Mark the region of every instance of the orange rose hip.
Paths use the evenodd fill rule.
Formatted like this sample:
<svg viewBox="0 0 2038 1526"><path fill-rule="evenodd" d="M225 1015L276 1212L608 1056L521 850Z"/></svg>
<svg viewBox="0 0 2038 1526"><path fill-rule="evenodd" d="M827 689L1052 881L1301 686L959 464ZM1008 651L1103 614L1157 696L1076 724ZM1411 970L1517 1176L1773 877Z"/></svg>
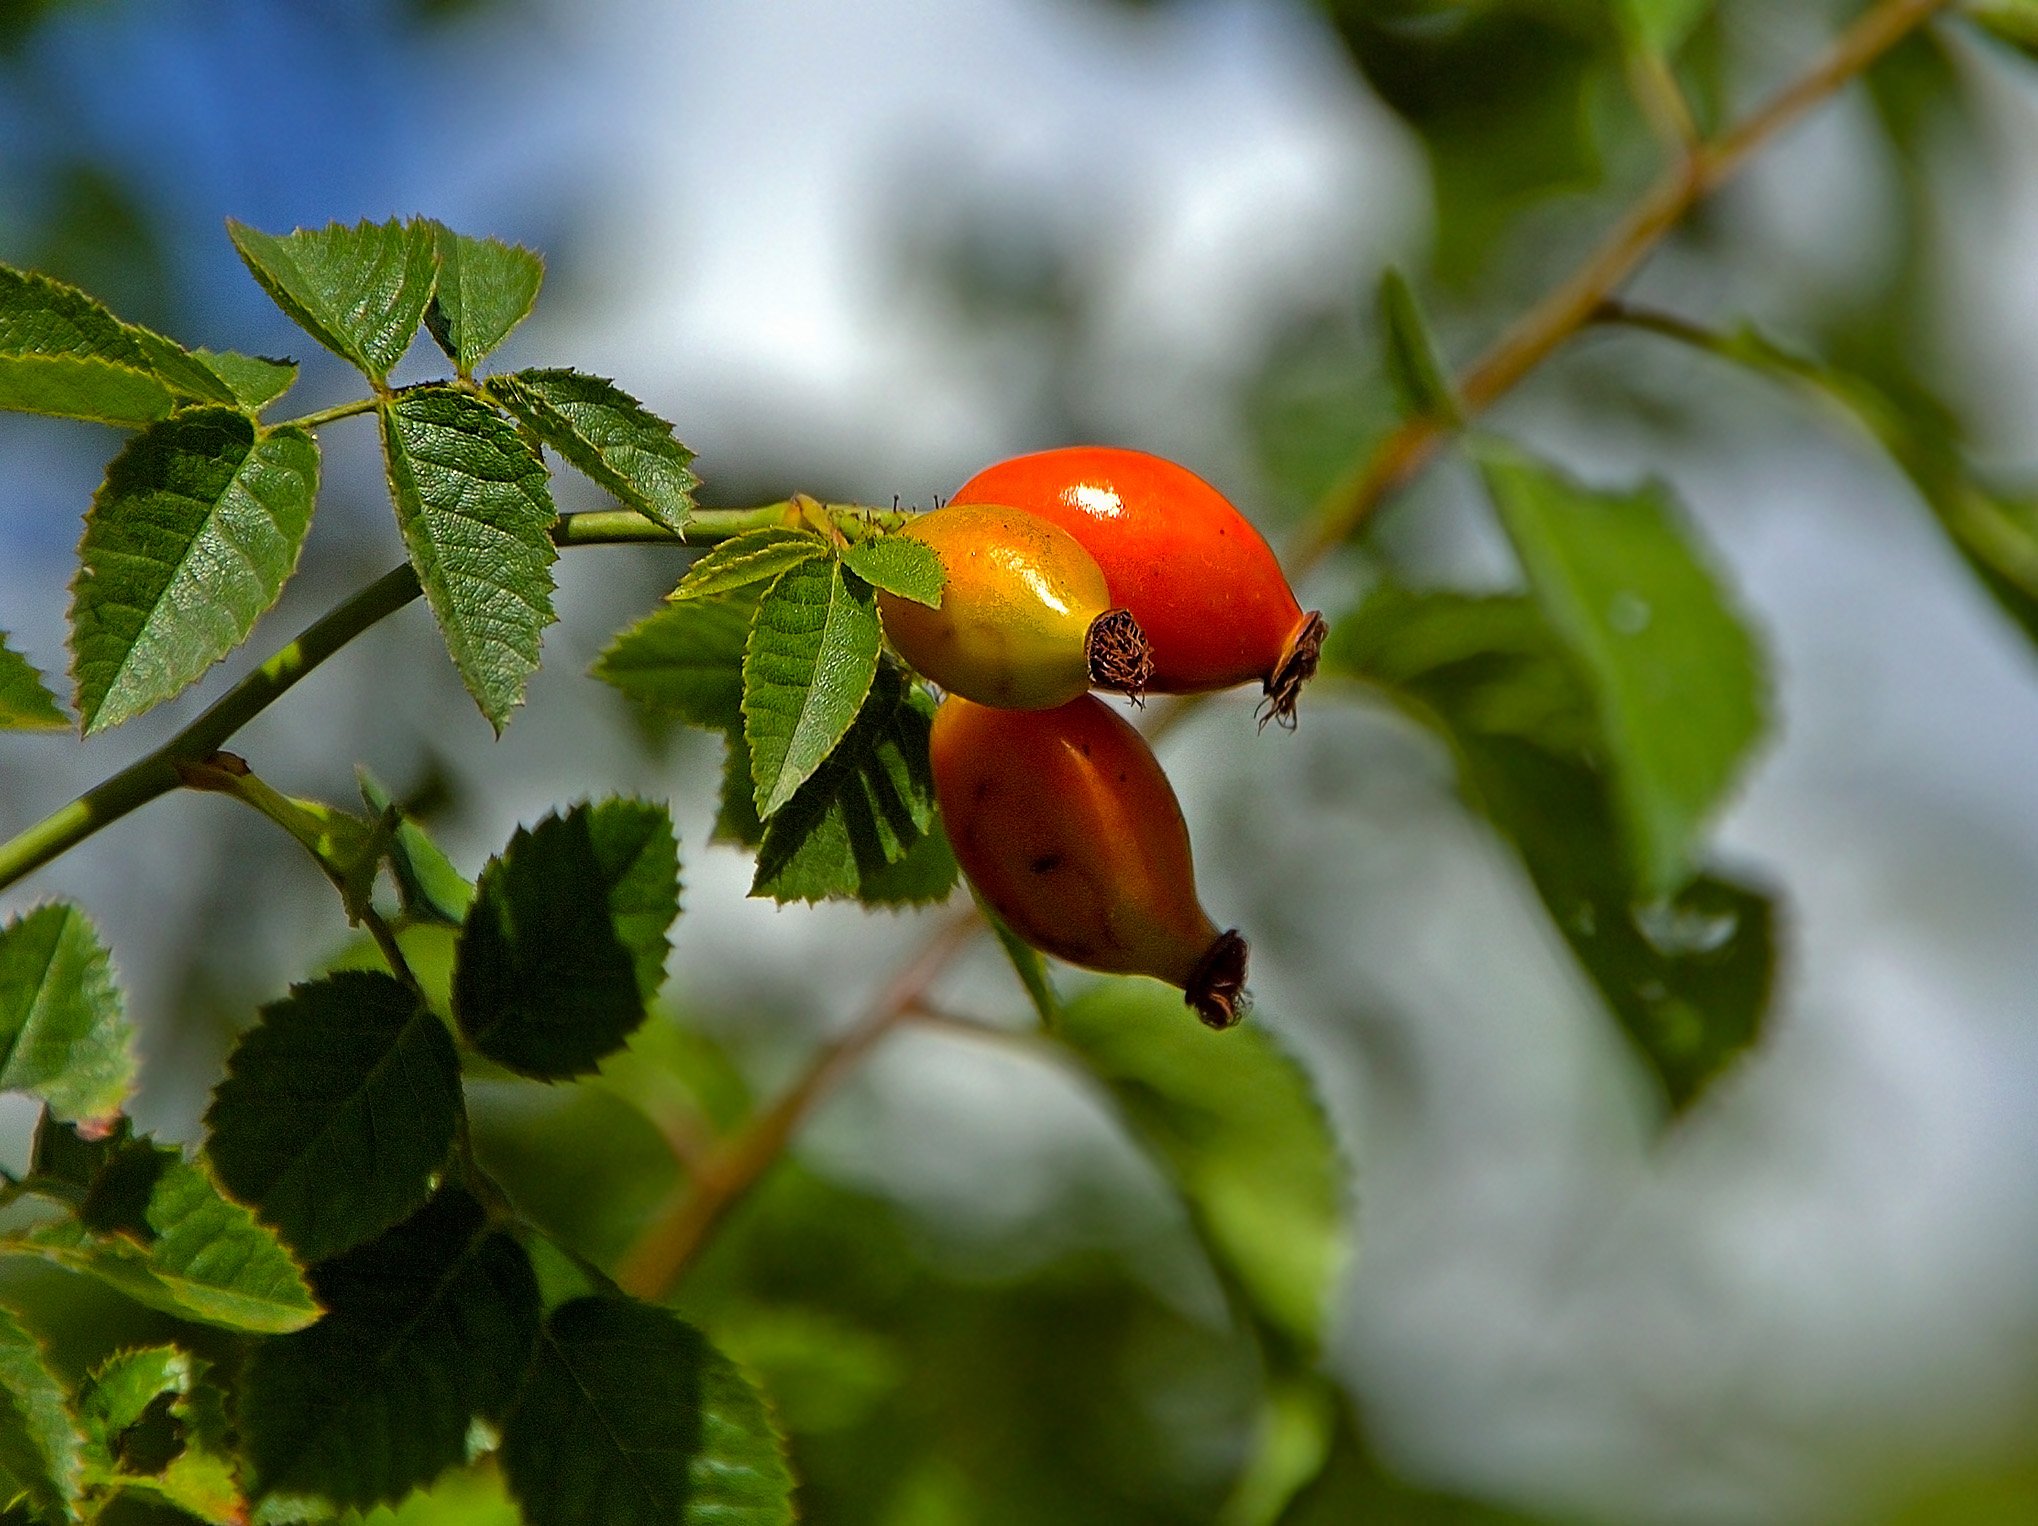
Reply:
<svg viewBox="0 0 2038 1526"><path fill-rule="evenodd" d="M1056 707L1096 686L1139 694L1151 673L1150 647L1133 616L1111 604L1107 580L1089 553L1063 528L1014 508L956 504L916 516L900 533L931 547L943 563L944 583L941 603L936 609L881 591L877 597L887 635L906 662L944 689L983 704L1024 710Z"/></svg>
<svg viewBox="0 0 2038 1526"><path fill-rule="evenodd" d="M950 697L934 718L929 748L936 796L957 859L986 904L1024 941L1072 964L1104 972L1149 975L1184 989L1186 1003L1213 1029L1237 1022L1248 948L1236 931L1220 931L1197 900L1188 831L1173 791L1144 737L1109 706L1087 695L1052 710L1000 710Z"/></svg>
<svg viewBox="0 0 2038 1526"><path fill-rule="evenodd" d="M1113 602L1129 608L1153 647L1154 674L1148 686L1157 692L1194 693L1260 679L1267 697L1263 716L1292 728L1297 695L1315 669L1326 626L1320 613L1303 611L1266 540L1217 489L1184 467L1148 453L1114 447L1075 446L1015 457L982 470L960 488L951 502L1008 504L1058 524L1084 545L1105 573Z"/></svg>

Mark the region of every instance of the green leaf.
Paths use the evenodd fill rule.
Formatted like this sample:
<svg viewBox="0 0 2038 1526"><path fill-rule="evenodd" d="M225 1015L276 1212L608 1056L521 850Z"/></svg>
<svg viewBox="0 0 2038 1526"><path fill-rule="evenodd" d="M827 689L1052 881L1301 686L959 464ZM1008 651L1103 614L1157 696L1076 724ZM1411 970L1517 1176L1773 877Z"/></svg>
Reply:
<svg viewBox="0 0 2038 1526"><path fill-rule="evenodd" d="M1774 961L1773 907L1765 894L1717 874L1701 874L1667 900L1645 890L1626 851L1592 696L1576 662L1534 603L1522 597L1478 598L1448 593L1413 593L1387 584L1335 627L1325 653L1325 667L1369 681L1446 737L1456 756L1462 793L1517 850L1555 925L1652 1070L1672 1108L1683 1108L1757 1037L1769 998Z"/></svg>
<svg viewBox="0 0 2038 1526"><path fill-rule="evenodd" d="M934 705L930 698L888 665L881 668L850 731L783 809L764 824L751 893L784 902L847 898L880 905L942 900L955 883L955 864L944 839L932 834L934 811L926 744ZM928 840L940 843L915 856L915 850Z"/></svg>
<svg viewBox="0 0 2038 1526"><path fill-rule="evenodd" d="M216 370L204 360L167 337L139 325L123 324L124 328L153 372L181 402L197 402L235 406L238 400L233 390Z"/></svg>
<svg viewBox="0 0 2038 1526"><path fill-rule="evenodd" d="M1702 827L1733 782L1764 725L1764 674L1757 646L1688 539L1668 490L1655 485L1627 495L1593 491L1516 452L1494 449L1481 453L1485 475L1499 514L1527 573L1532 594L1588 680L1605 741L1615 797L1640 885L1650 895L1668 896L1689 878Z"/></svg>
<svg viewBox="0 0 2038 1526"><path fill-rule="evenodd" d="M118 1466L114 1456L123 1433L140 1424L149 1408L163 1395L185 1392L191 1379L192 1358L175 1346L163 1345L119 1352L94 1370L79 1393L78 1414L91 1463L101 1473L112 1473Z"/></svg>
<svg viewBox="0 0 2038 1526"><path fill-rule="evenodd" d="M749 751L739 725L724 732L726 746L720 784L717 813L711 832L711 841L753 850L762 843L765 828L756 813Z"/></svg>
<svg viewBox="0 0 2038 1526"><path fill-rule="evenodd" d="M594 665L594 674L618 689L637 705L709 730L742 731L743 657L757 605L748 598L715 597L669 603L618 635Z"/></svg>
<svg viewBox="0 0 2038 1526"><path fill-rule="evenodd" d="M433 294L436 258L434 226L423 221L341 224L276 236L228 219L229 236L256 281L287 314L318 341L380 383L409 349Z"/></svg>
<svg viewBox="0 0 2038 1526"><path fill-rule="evenodd" d="M563 369L521 371L489 378L484 385L488 395L589 478L653 522L677 534L682 532L691 514L698 480L690 468L694 453L673 437L673 427L607 379Z"/></svg>
<svg viewBox="0 0 2038 1526"><path fill-rule="evenodd" d="M866 1419L915 1374L901 1344L832 1309L779 1302L729 1308L717 1303L715 1343L746 1371L758 1377L784 1427L793 1434L839 1432Z"/></svg>
<svg viewBox="0 0 2038 1526"><path fill-rule="evenodd" d="M828 544L814 532L773 527L747 532L713 547L689 568L669 597L674 600L696 600L772 581L795 566L828 556Z"/></svg>
<svg viewBox="0 0 2038 1526"><path fill-rule="evenodd" d="M132 1046L133 1037L111 969L108 954L85 914L72 904L42 906L0 927L0 1090L25 1092L42 1100L58 1118L101 1127L117 1115L134 1087L137 1068Z"/></svg>
<svg viewBox="0 0 2038 1526"><path fill-rule="evenodd" d="M766 822L785 805L845 736L870 690L878 665L880 634L872 587L832 562L810 562L785 572L759 602L743 664L743 708L758 814Z"/></svg>
<svg viewBox="0 0 2038 1526"><path fill-rule="evenodd" d="M1620 0L1623 21L1637 40L1652 53L1664 58L1674 55L1713 8L1714 0Z"/></svg>
<svg viewBox="0 0 2038 1526"><path fill-rule="evenodd" d="M1260 1021L1219 1034L1187 1018L1177 994L1152 983L1110 980L1066 1005L1057 1035L1109 1089L1134 1136L1170 1174L1214 1260L1263 1320L1306 1355L1319 1349L1331 1283L1344 1255L1346 1172L1333 1135L1309 1080Z"/></svg>
<svg viewBox="0 0 2038 1526"><path fill-rule="evenodd" d="M848 568L875 588L929 607L939 607L946 579L943 563L931 546L910 537L892 535L863 540L846 547L841 556Z"/></svg>
<svg viewBox="0 0 2038 1526"><path fill-rule="evenodd" d="M259 1493L320 1497L355 1507L395 1499L465 1460L470 1426L477 1418L499 1422L514 1400L530 1359L541 1319L537 1285L526 1253L507 1232L492 1228L479 1204L463 1192L449 1189L391 1232L315 1269L314 1282L328 1315L309 1330L255 1346L238 1395L242 1445Z"/></svg>
<svg viewBox="0 0 2038 1526"><path fill-rule="evenodd" d="M412 389L380 405L386 465L397 517L412 562L462 681L498 734L521 699L528 676L538 666L541 631L553 621L551 566L557 554L548 532L557 517L542 464L506 422L477 400L443 387Z"/></svg>
<svg viewBox="0 0 2038 1526"><path fill-rule="evenodd" d="M1982 480L1964 458L1944 408L1928 397L1894 398L1864 378L1798 354L1750 327L1715 336L1681 329L1677 336L1767 377L1807 389L1840 406L1863 428L1907 475L1962 559L2001 608L2033 642L2038 642L2038 491L2029 486L2007 488Z"/></svg>
<svg viewBox="0 0 2038 1526"><path fill-rule="evenodd" d="M87 294L41 275L0 266L0 408L123 425L143 424L168 414L174 401L170 387L159 377L133 331Z"/></svg>
<svg viewBox="0 0 2038 1526"><path fill-rule="evenodd" d="M1446 423L1458 423L1461 412L1449 374L1438 357L1428 326L1411 285L1399 269L1389 266L1382 275L1378 297L1380 321L1385 343L1386 372L1404 409L1408 414L1429 416Z"/></svg>
<svg viewBox="0 0 2038 1526"><path fill-rule="evenodd" d="M30 1254L97 1278L144 1305L185 1318L254 1334L297 1330L317 1319L320 1310L294 1261L278 1239L245 1208L223 1197L204 1171L174 1151L134 1139L115 1151L93 1180L77 1218L42 1224L1 1243L0 1248Z"/></svg>
<svg viewBox="0 0 2038 1526"><path fill-rule="evenodd" d="M433 298L425 314L426 326L462 376L470 376L477 364L499 346L532 310L545 272L542 258L527 248L459 234L439 223L430 222L436 241L438 272Z"/></svg>
<svg viewBox="0 0 2038 1526"><path fill-rule="evenodd" d="M407 987L390 975L350 970L292 990L289 999L263 1007L259 1023L237 1044L206 1116L208 1155L220 1184L276 1229L306 1261L318 1261L370 1238L411 1214L426 1200L452 1143L461 1108L458 1060L444 1026Z"/></svg>
<svg viewBox="0 0 2038 1526"><path fill-rule="evenodd" d="M474 885L455 866L420 824L400 812L386 788L364 765L357 765L356 774L365 804L379 816L395 818L395 826L388 839L388 854L406 916L457 925L463 921L474 897Z"/></svg>
<svg viewBox="0 0 2038 1526"><path fill-rule="evenodd" d="M60 730L68 727L68 719L34 667L8 645L7 633L0 631L0 730Z"/></svg>
<svg viewBox="0 0 2038 1526"><path fill-rule="evenodd" d="M49 1367L36 1340L10 1312L0 1308L0 1492L19 1492L39 1516L77 1520L83 1482L83 1437L71 1414L65 1387Z"/></svg>
<svg viewBox="0 0 2038 1526"><path fill-rule="evenodd" d="M1051 1030L1060 1025L1062 1005L1042 954L1017 936L995 912L978 898L978 909L989 925L1044 1026Z"/></svg>
<svg viewBox="0 0 2038 1526"><path fill-rule="evenodd" d="M156 1346L118 1353L93 1372L80 1394L79 1413L87 1438L88 1486L128 1491L175 1506L215 1526L236 1526L248 1519L228 1441L228 1427L219 1389L203 1382L206 1364L174 1346Z"/></svg>
<svg viewBox="0 0 2038 1526"><path fill-rule="evenodd" d="M590 1071L638 1026L664 978L669 929L679 908L678 850L666 808L640 801L612 799L546 817L534 829L520 829L502 854L485 868L459 943L452 995L463 1033L478 1050L515 1071L542 1079L563 1079Z"/></svg>
<svg viewBox="0 0 2038 1526"><path fill-rule="evenodd" d="M394 1505L385 1505L349 1518L348 1526L522 1526L521 1519L502 1482L498 1468L480 1467L446 1473L428 1489L416 1490Z"/></svg>
<svg viewBox="0 0 2038 1526"><path fill-rule="evenodd" d="M1557 1526L1557 1518L1541 1518L1401 1480L1378 1458L1361 1433L1362 1420L1347 1400L1334 1401L1329 1452L1320 1469L1278 1517L1276 1526L1348 1526L1359 1522L1398 1526L1535 1526L1540 1519Z"/></svg>
<svg viewBox="0 0 2038 1526"><path fill-rule="evenodd" d="M184 781L237 799L263 814L298 841L337 888L350 921L361 922L371 909L374 883L387 848L388 824L332 807L321 801L283 795L249 770L237 757L225 765L211 760L183 764Z"/></svg>
<svg viewBox="0 0 2038 1526"><path fill-rule="evenodd" d="M1961 13L1998 39L2034 57L2038 57L2038 0L1966 0L1959 8Z"/></svg>
<svg viewBox="0 0 2038 1526"><path fill-rule="evenodd" d="M200 407L184 410L138 434L111 463L87 517L71 613L78 708L87 734L118 724L175 695L245 639L294 571L316 500L319 451L310 434L294 426L265 431L236 409Z"/></svg>
<svg viewBox="0 0 2038 1526"><path fill-rule="evenodd" d="M249 356L233 352L216 352L200 348L189 353L217 377L227 390L229 399L250 412L256 412L286 393L296 380L298 368L295 361Z"/></svg>
<svg viewBox="0 0 2038 1526"><path fill-rule="evenodd" d="M668 1311L616 1298L585 1298L564 1304L547 1320L534 1370L504 1430L501 1463L528 1526L780 1526L793 1520L792 1480L775 1425L757 1389L695 1329Z"/></svg>
<svg viewBox="0 0 2038 1526"><path fill-rule="evenodd" d="M887 864L862 870L853 897L865 906L889 908L937 905L947 900L960 878L960 869L945 831L937 817L923 834L912 840L900 857Z"/></svg>

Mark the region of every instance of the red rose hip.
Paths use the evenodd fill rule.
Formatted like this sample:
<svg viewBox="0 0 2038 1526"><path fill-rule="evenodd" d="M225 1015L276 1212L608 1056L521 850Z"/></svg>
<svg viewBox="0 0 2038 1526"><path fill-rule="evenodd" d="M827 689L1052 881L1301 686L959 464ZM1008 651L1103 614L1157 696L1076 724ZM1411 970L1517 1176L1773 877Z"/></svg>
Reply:
<svg viewBox="0 0 2038 1526"><path fill-rule="evenodd" d="M1155 692L1194 693L1259 679L1268 697L1263 716L1292 727L1297 694L1315 669L1326 626L1319 612L1303 612L1267 541L1220 492L1186 468L1147 453L1114 447L1075 446L1015 457L980 471L959 489L950 502L1007 504L1056 523L1080 541L1104 571L1113 603L1129 609L1151 643L1154 671L1146 687Z"/></svg>

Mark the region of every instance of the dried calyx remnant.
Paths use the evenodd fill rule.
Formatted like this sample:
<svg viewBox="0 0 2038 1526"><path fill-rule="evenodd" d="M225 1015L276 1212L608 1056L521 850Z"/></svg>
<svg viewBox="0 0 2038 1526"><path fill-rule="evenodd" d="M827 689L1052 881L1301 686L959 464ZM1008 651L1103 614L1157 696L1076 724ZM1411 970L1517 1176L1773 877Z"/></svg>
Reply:
<svg viewBox="0 0 2038 1526"><path fill-rule="evenodd" d="M1185 987L1185 1001L1208 1027L1221 1030L1235 1025L1242 1015L1245 1005L1244 983L1249 951L1247 941L1235 929L1224 932L1196 964Z"/></svg>
<svg viewBox="0 0 2038 1526"><path fill-rule="evenodd" d="M1151 646L1139 624L1127 608L1113 608L1095 618L1086 635L1086 654L1090 678L1097 687L1122 692L1138 700L1152 680L1154 669Z"/></svg>
<svg viewBox="0 0 2038 1526"><path fill-rule="evenodd" d="M1319 611L1310 611L1289 639L1274 670L1264 681L1265 698L1259 707L1259 722L1262 729L1270 720L1291 731L1296 727L1296 704L1301 690L1317 670L1322 646L1328 630L1327 622Z"/></svg>

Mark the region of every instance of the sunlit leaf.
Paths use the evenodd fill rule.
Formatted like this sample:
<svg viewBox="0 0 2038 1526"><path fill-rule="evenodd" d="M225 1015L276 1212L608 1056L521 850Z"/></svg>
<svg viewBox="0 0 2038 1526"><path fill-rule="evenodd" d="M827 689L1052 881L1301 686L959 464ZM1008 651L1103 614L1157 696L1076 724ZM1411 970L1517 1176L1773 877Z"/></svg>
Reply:
<svg viewBox="0 0 2038 1526"><path fill-rule="evenodd" d="M474 896L474 884L462 874L420 824L396 808L390 793L364 765L357 765L356 776L365 804L379 816L395 812L396 825L388 840L387 852L406 914L458 925L464 918Z"/></svg>
<svg viewBox="0 0 2038 1526"><path fill-rule="evenodd" d="M77 1218L39 1225L0 1244L0 1248L25 1252L95 1277L142 1304L182 1317L254 1334L302 1329L320 1313L298 1267L280 1241L245 1208L223 1197L205 1172L173 1151L134 1139L117 1150L93 1180Z"/></svg>
<svg viewBox="0 0 2038 1526"><path fill-rule="evenodd" d="M520 829L500 857L486 867L460 938L453 1001L464 1034L478 1050L521 1074L556 1080L588 1072L638 1026L664 978L669 928L679 910L678 853L666 808L634 800L612 799L546 817L534 828Z"/></svg>
<svg viewBox="0 0 2038 1526"><path fill-rule="evenodd" d="M293 426L267 431L233 408L203 407L184 410L138 434L112 462L87 517L71 613L78 708L88 733L123 722L176 694L245 639L294 571L315 504L319 471L319 450L308 432Z"/></svg>
<svg viewBox="0 0 2038 1526"><path fill-rule="evenodd" d="M1171 1176L1212 1256L1242 1290L1259 1316L1304 1354L1319 1349L1334 1274L1341 1263L1345 1235L1346 1173L1334 1136L1307 1076L1269 1033L1263 1015L1222 1034L1206 1029L1183 1007L1178 994L1155 983L1118 980L1102 984L1065 1005L1056 1034L1109 1089L1133 1134Z"/></svg>
<svg viewBox="0 0 2038 1526"><path fill-rule="evenodd" d="M0 1078L0 1090L25 1092L44 1101L58 1118L97 1126L118 1115L134 1086L137 1072L132 1031L112 974L108 953L85 914L74 905L59 903L40 907L0 926Z"/></svg>
<svg viewBox="0 0 2038 1526"><path fill-rule="evenodd" d="M939 607L945 583L945 568L938 553L931 546L913 538L889 534L857 542L843 549L842 559L849 569L878 589L929 607Z"/></svg>
<svg viewBox="0 0 2038 1526"><path fill-rule="evenodd" d="M424 317L428 329L463 377L471 374L478 363L500 345L533 308L545 272L542 258L531 250L489 238L472 238L432 221L439 267L433 297Z"/></svg>
<svg viewBox="0 0 2038 1526"><path fill-rule="evenodd" d="M228 233L252 275L277 304L316 340L379 382L409 349L433 294L436 260L434 226L423 221L337 224L275 236L230 219Z"/></svg>
<svg viewBox="0 0 2038 1526"><path fill-rule="evenodd" d="M318 982L295 986L286 1000L270 1004L236 1046L206 1116L208 1157L222 1186L279 1230L303 1259L315 1262L379 1233L420 1207L450 1149L460 1112L458 1059L444 1027L411 990L390 975L348 970Z"/></svg>
<svg viewBox="0 0 2038 1526"><path fill-rule="evenodd" d="M782 573L805 562L827 556L828 544L814 532L781 528L765 528L740 534L714 547L692 565L669 597L675 600L696 600L775 580Z"/></svg>
<svg viewBox="0 0 2038 1526"><path fill-rule="evenodd" d="M789 801L848 732L867 696L878 668L880 638L873 589L834 562L808 562L781 575L758 604L743 665L743 708L758 814L766 822Z"/></svg>
<svg viewBox="0 0 2038 1526"><path fill-rule="evenodd" d="M256 412L288 391L295 381L298 369L296 361L250 356L232 352L216 352L200 348L189 353L216 376L226 388L232 401L245 410Z"/></svg>
<svg viewBox="0 0 2038 1526"><path fill-rule="evenodd" d="M387 1234L316 1268L313 1283L329 1312L307 1331L257 1344L242 1379L238 1406L242 1444L260 1493L320 1497L359 1507L394 1499L465 1460L469 1429L476 1417L498 1422L512 1403L529 1362L540 1316L537 1286L526 1254L510 1235L491 1226L478 1203L451 1189Z"/></svg>
<svg viewBox="0 0 2038 1526"><path fill-rule="evenodd" d="M397 516L412 563L462 680L491 724L500 733L538 663L541 632L554 618L551 567L557 553L548 533L557 517L543 466L509 424L479 401L448 388L411 389L380 405L386 465Z"/></svg>
<svg viewBox="0 0 2038 1526"><path fill-rule="evenodd" d="M21 1493L38 1516L75 1520L82 1489L82 1436L72 1416L65 1387L49 1367L36 1340L10 1312L0 1308L0 1481Z"/></svg>
<svg viewBox="0 0 2038 1526"><path fill-rule="evenodd" d="M508 1495L497 1468L490 1466L449 1472L427 1488L414 1491L395 1505L384 1505L360 1514L349 1526L523 1526L517 1508Z"/></svg>
<svg viewBox="0 0 2038 1526"><path fill-rule="evenodd" d="M486 392L562 457L626 505L670 531L681 533L691 515L698 479L690 468L694 453L675 438L672 426L607 379L564 369L528 370L488 378Z"/></svg>
<svg viewBox="0 0 2038 1526"><path fill-rule="evenodd" d="M758 1390L697 1331L669 1311L617 1298L593 1298L572 1301L553 1311L540 1339L536 1366L503 1430L503 1472L529 1526L710 1526L776 1526L793 1521L792 1480L775 1425Z"/></svg>
<svg viewBox="0 0 2038 1526"><path fill-rule="evenodd" d="M1625 494L1591 490L1518 453L1494 448L1482 452L1482 465L1499 514L1527 573L1532 594L1590 686L1625 835L1642 889L1653 896L1670 895L1690 877L1702 828L1738 775L1764 726L1765 678L1757 646L1692 543L1666 490L1656 486Z"/></svg>
<svg viewBox="0 0 2038 1526"><path fill-rule="evenodd" d="M92 1372L80 1394L78 1408L87 1441L88 1485L133 1493L174 1506L215 1526L237 1526L247 1520L247 1504L241 1495L220 1390L205 1381L207 1364L175 1346L155 1346L117 1353Z"/></svg>

